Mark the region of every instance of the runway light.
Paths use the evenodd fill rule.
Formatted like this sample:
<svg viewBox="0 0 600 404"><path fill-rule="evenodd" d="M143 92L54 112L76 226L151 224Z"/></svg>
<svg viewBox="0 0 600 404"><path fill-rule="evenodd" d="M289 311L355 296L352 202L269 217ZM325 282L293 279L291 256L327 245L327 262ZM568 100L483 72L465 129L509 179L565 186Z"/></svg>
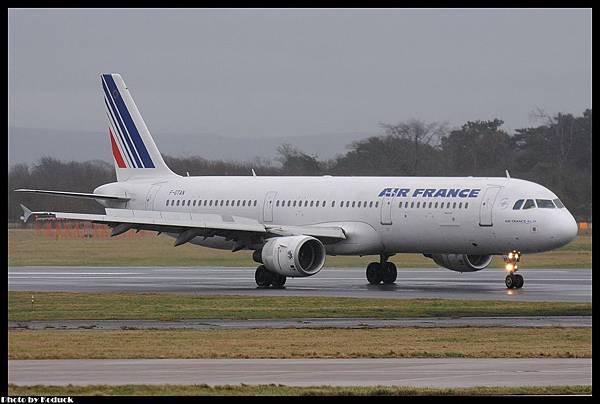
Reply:
<svg viewBox="0 0 600 404"><path fill-rule="evenodd" d="M506 264L506 271L510 272L513 271L514 267L515 266L511 263L507 263L509 264Z"/></svg>

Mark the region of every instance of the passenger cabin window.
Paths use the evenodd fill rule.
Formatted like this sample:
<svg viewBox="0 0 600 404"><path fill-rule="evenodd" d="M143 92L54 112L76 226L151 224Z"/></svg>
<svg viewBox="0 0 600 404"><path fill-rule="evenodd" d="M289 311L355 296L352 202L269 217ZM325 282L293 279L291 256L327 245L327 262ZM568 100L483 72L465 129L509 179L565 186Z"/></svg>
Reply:
<svg viewBox="0 0 600 404"><path fill-rule="evenodd" d="M540 199L536 199L536 201L538 208L555 208L555 207L554 203L550 200Z"/></svg>
<svg viewBox="0 0 600 404"><path fill-rule="evenodd" d="M513 210L519 210L523 204L524 200L525 199L521 199L516 201L513 207Z"/></svg>
<svg viewBox="0 0 600 404"><path fill-rule="evenodd" d="M332 201L331 206L332 208L335 207L335 201Z"/></svg>
<svg viewBox="0 0 600 404"><path fill-rule="evenodd" d="M554 199L553 201L555 204L557 208L563 208L565 207L563 203L557 198L558 199Z"/></svg>
<svg viewBox="0 0 600 404"><path fill-rule="evenodd" d="M524 210L527 209L535 208L535 203L533 199L527 199L523 207Z"/></svg>
<svg viewBox="0 0 600 404"><path fill-rule="evenodd" d="M373 201L370 201L369 203L369 207L372 208L373 206Z"/></svg>
<svg viewBox="0 0 600 404"><path fill-rule="evenodd" d="M258 205L257 204L257 200L254 200L254 206Z"/></svg>
<svg viewBox="0 0 600 404"><path fill-rule="evenodd" d="M469 208L468 207L468 202L466 202L465 205L465 209Z"/></svg>
<svg viewBox="0 0 600 404"><path fill-rule="evenodd" d="M375 202L375 206L377 209L378 205L378 201Z"/></svg>
<svg viewBox="0 0 600 404"><path fill-rule="evenodd" d="M177 200L176 205L179 206L180 204L180 200Z"/></svg>

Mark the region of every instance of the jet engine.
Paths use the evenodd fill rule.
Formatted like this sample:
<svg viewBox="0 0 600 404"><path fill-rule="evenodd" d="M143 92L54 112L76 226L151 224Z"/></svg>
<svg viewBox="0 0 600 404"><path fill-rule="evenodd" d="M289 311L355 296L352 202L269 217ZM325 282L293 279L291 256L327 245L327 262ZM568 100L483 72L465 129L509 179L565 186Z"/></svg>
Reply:
<svg viewBox="0 0 600 404"><path fill-rule="evenodd" d="M296 277L301 277L312 276L321 270L324 265L326 254L325 246L318 239L308 236L289 236L287 237L277 237L269 239L264 245L261 250L256 251L254 255L254 259L263 263L268 270L285 276Z"/></svg>
<svg viewBox="0 0 600 404"><path fill-rule="evenodd" d="M459 272L473 272L481 270L487 267L490 263L492 259L492 255L479 255L457 254L427 254L426 256L433 259L436 264L448 269Z"/></svg>

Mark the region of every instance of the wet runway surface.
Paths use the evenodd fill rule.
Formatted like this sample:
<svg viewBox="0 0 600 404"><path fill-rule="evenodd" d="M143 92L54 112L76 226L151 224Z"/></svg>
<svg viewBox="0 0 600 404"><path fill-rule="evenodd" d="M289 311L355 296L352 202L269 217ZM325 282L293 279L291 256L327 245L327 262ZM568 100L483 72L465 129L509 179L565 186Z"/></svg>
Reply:
<svg viewBox="0 0 600 404"><path fill-rule="evenodd" d="M86 329L109 330L134 329L189 329L196 330L219 329L283 328L369 328L392 327L417 327L421 328L438 327L580 327L587 328L592 327L592 316L546 316L532 317L462 317L454 318L440 317L418 318L388 319L358 318L313 318L253 320L231 320L205 319L174 321L136 320L67 320L37 321L9 321L7 326L11 329L18 329L41 330L48 329L65 330Z"/></svg>
<svg viewBox="0 0 600 404"><path fill-rule="evenodd" d="M220 268L202 267L196 268L116 267L9 267L8 287L10 291L64 291L97 292L125 291L130 292L171 292L232 295L361 297L380 298L432 298L519 301L551 301L592 302L592 281L591 268L577 269L526 269L519 271L526 279L523 289L507 289L504 284L505 273L502 269L490 268L474 273L458 273L440 268L399 268L397 283L390 285L368 285L363 268L325 268L315 276L304 278L288 278L284 289L257 289L254 279L255 267Z"/></svg>
<svg viewBox="0 0 600 404"><path fill-rule="evenodd" d="M424 387L526 386L567 385L592 385L592 359L553 359L541 358L519 359L453 359L175 359L109 360L8 360L8 382L20 385L47 384L51 385L122 384L205 384L213 385L236 384L281 384L297 386L325 385L340 386L364 386L387 385Z"/></svg>

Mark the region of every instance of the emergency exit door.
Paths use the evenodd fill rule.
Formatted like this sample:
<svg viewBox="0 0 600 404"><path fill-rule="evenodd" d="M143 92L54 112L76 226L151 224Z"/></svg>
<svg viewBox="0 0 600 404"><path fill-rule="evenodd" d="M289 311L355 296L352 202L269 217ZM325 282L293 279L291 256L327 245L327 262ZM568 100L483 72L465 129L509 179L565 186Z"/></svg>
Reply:
<svg viewBox="0 0 600 404"><path fill-rule="evenodd" d="M273 206L275 198L277 192L273 191L269 191L266 195L263 208L263 221L266 222L272 222L273 220Z"/></svg>
<svg viewBox="0 0 600 404"><path fill-rule="evenodd" d="M381 203L380 214L381 224L386 225L392 225L392 221L391 210L393 197L385 197L381 199Z"/></svg>

